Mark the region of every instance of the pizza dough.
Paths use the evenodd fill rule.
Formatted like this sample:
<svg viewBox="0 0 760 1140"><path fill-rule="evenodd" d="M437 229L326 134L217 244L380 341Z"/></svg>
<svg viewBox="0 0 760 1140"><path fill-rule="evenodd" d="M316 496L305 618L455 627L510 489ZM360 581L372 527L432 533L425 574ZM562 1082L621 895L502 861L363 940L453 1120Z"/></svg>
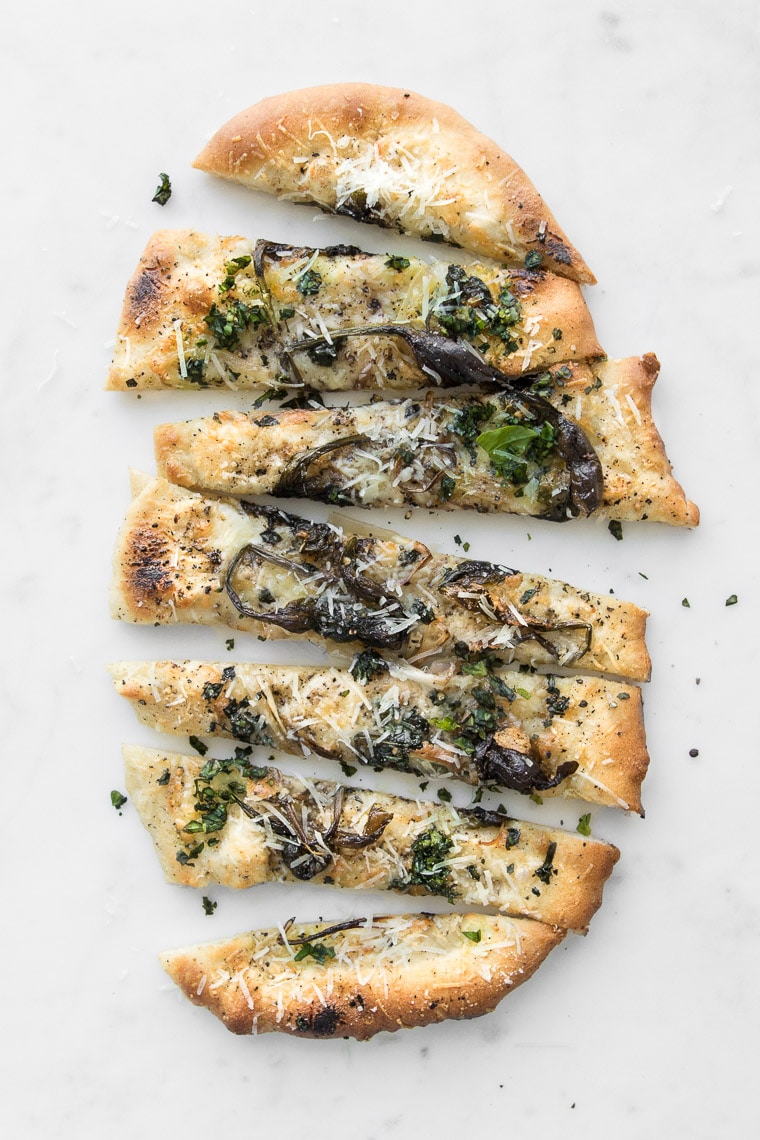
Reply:
<svg viewBox="0 0 760 1140"><path fill-rule="evenodd" d="M640 689L618 682L511 672L437 676L404 666L387 666L379 657L358 657L354 671L334 668L189 661L120 662L109 667L117 693L128 700L141 723L157 731L199 737L226 737L267 749L276 749L302 757L313 753L336 760L351 773L359 766L397 769L428 777L451 776L472 785L489 785L526 794L561 795L641 813L641 785L648 766Z"/></svg>
<svg viewBox="0 0 760 1140"><path fill-rule="evenodd" d="M193 163L197 168L294 202L313 202L321 209L462 247L479 255L515 264L534 264L584 283L596 280L522 169L496 144L449 107L409 91L363 83L343 83L303 89L262 100L224 124Z"/></svg>
<svg viewBox="0 0 760 1140"><path fill-rule="evenodd" d="M477 808L457 810L447 803L420 801L317 779L284 775L274 768L253 766L245 749L225 763L127 745L124 749L127 793L152 838L167 881L197 888L218 884L242 890L265 882L305 882L363 890L391 890L416 895L437 895L464 906L484 906L508 915L530 917L564 929L585 930L602 901L602 889L620 855L615 846L574 833L515 820Z"/></svg>
<svg viewBox="0 0 760 1140"><path fill-rule="evenodd" d="M480 914L417 915L378 916L346 930L344 924L313 923L253 931L235 937L165 952L160 957L164 969L194 1005L207 1008L234 1034L258 1034L275 1031L311 1038L351 1037L363 1041L382 1031L389 1032L454 1019L472 1018L492 1011L505 995L527 980L564 936L563 931L535 921Z"/></svg>
<svg viewBox="0 0 760 1140"><path fill-rule="evenodd" d="M118 619L150 625L180 622L226 625L265 638L300 637L352 652L369 646L399 655L414 664L492 654L496 660L547 667L572 666L588 673L606 673L637 680L648 680L651 665L645 642L646 612L611 595L597 595L562 582L495 564L433 553L419 542L381 533L378 540L352 530L358 524L346 518L345 529L318 524L272 507L252 507L229 499L201 496L160 479L134 475L134 497L116 542L111 591L111 613ZM394 600L377 613L379 602L370 600L374 590ZM253 604L259 616L247 616Z"/></svg>
<svg viewBox="0 0 760 1140"><path fill-rule="evenodd" d="M584 475L589 463L564 462L557 436L543 449L541 420L527 414L520 422L543 451L523 466L524 441L508 442L501 469L495 469L493 455L478 445L477 439L518 417L520 397L502 394L381 402L347 408L299 409L268 413L219 412L208 418L160 425L154 433L158 473L184 487L238 496L258 495L295 496L366 507L404 506L505 512L560 520L589 511L604 518L626 521L647 520L694 527L700 516L674 477L651 412L651 392L660 368L655 356L649 355L593 365L564 365L545 374L537 391L539 398L579 432L598 462L600 487Z"/></svg>
<svg viewBox="0 0 760 1140"><path fill-rule="evenodd" d="M128 285L106 388L116 390L227 388L241 390L274 388L292 397L306 390L337 391L363 388L410 389L436 381L430 371L423 373L401 338L387 334L388 326L406 324L467 340L485 360L509 377L567 362L604 356L578 284L552 274L459 259L459 264L408 257L368 254L347 245L315 249L179 230L158 232L152 236ZM356 336L356 329L386 328L386 334ZM351 330L350 338L339 339L339 330Z"/></svg>

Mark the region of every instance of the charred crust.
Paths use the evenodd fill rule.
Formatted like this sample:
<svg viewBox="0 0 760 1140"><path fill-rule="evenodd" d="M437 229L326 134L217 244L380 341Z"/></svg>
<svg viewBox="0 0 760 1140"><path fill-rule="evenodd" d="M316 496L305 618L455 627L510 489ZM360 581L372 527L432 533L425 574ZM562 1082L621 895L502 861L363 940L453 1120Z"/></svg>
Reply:
<svg viewBox="0 0 760 1140"><path fill-rule="evenodd" d="M315 1014L306 1016L300 1013L295 1019L294 1028L296 1032L315 1037L332 1037L344 1020L342 1013L336 1006L327 1005Z"/></svg>
<svg viewBox="0 0 760 1140"><path fill-rule="evenodd" d="M171 590L172 586L172 578L165 567L168 563L169 548L165 537L148 527L140 527L131 535L128 555L129 581L131 591L136 597L155 599Z"/></svg>
<svg viewBox="0 0 760 1140"><path fill-rule="evenodd" d="M565 244L553 235L547 234L544 243L544 247L550 256L556 263L561 265L572 266L573 262L573 257Z"/></svg>
<svg viewBox="0 0 760 1140"><path fill-rule="evenodd" d="M159 269L157 265L152 266L144 265L132 285L129 294L127 309L129 317L136 323L142 323L146 316L153 315L158 308L161 291L161 283L158 277Z"/></svg>

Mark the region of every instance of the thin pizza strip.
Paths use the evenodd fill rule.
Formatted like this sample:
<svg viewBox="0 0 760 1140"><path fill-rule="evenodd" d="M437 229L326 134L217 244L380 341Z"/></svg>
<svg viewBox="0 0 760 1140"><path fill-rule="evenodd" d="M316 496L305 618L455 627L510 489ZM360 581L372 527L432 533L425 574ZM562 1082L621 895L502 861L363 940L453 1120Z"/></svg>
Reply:
<svg viewBox="0 0 760 1140"><path fill-rule="evenodd" d="M151 237L126 291L113 361L105 387L112 390L227 387L244 390L286 385L285 391L416 388L436 380L429 370L423 374L403 340L386 332L371 336L373 328L408 325L469 342L486 362L510 377L565 362L604 356L579 285L555 274L466 262L455 264L409 257L369 254L347 245L319 249L182 231L160 231Z"/></svg>
<svg viewBox="0 0 760 1140"><path fill-rule="evenodd" d="M513 673L437 676L404 666L388 665L380 657L363 655L350 670L334 668L189 661L117 663L109 667L117 693L128 700L141 723L155 730L188 736L225 737L302 757L313 753L338 761L349 774L359 765L395 769L427 777L451 776L472 785L514 790L523 794L560 795L641 813L641 787L648 765L640 689L619 682Z"/></svg>
<svg viewBox="0 0 760 1140"><path fill-rule="evenodd" d="M575 666L587 673L606 673L634 680L648 680L651 666L645 643L646 612L611 595L595 595L559 581L492 563L435 554L419 542L387 534L377 537L352 531L352 519L343 528L294 516L278 508L198 495L161 479L133 476L134 496L117 541L111 590L111 614L118 619L153 625L175 623L222 624L266 638L303 637L331 647L346 646L350 652L372 647L416 663L451 657L472 662L510 662L548 667Z"/></svg>
<svg viewBox="0 0 760 1140"><path fill-rule="evenodd" d="M554 947L562 941L566 932L532 920L480 914L417 915L407 914L329 923L290 924L161 953L161 964L189 1001L212 1012L233 1034L277 1032L312 1038L349 1037L364 1041L377 1034L454 1019L468 1019L491 1012L505 995L530 978Z"/></svg>
<svg viewBox="0 0 760 1140"><path fill-rule="evenodd" d="M160 425L154 434L158 472L183 487L241 496L270 494L281 497L302 497L361 507L418 507L505 512L560 521L583 514L618 520L648 520L686 526L698 525L698 511L675 479L651 413L651 391L660 367L654 356L647 356L593 365L563 365L535 379L529 391L503 391L476 396L380 402L349 408L297 409L265 414L228 411L203 419Z"/></svg>
<svg viewBox="0 0 760 1140"><path fill-rule="evenodd" d="M513 264L540 265L580 282L594 283L595 278L577 250L571 244L526 174L495 142L485 136L450 107L405 90L363 83L343 83L297 90L263 100L229 120L213 137L195 161L195 167L294 202L315 203L320 209L460 247Z"/></svg>
<svg viewBox="0 0 760 1140"><path fill-rule="evenodd" d="M233 759L219 761L130 746L124 748L127 791L153 841L167 881L203 889L214 883L241 890L265 882L310 882L354 889L393 890L415 895L438 895L458 904L486 906L504 914L534 918L563 929L585 930L602 901L603 887L620 855L614 846L557 829L514 820L479 807L457 810L449 804L420 801L336 783L284 775L274 768L252 766L245 748L238 748Z"/></svg>

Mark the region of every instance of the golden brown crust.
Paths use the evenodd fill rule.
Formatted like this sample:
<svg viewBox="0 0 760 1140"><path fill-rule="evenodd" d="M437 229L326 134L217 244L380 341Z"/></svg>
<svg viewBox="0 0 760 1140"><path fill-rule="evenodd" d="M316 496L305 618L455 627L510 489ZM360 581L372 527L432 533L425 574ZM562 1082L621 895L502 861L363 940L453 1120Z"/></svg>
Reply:
<svg viewBox="0 0 760 1140"><path fill-rule="evenodd" d="M453 409L497 400L493 397L448 398L445 405L396 400L351 408L281 411L265 417L230 411L209 418L157 426L154 437L158 472L183 487L231 495L304 494L307 473L309 497L322 498L339 493L352 505L364 507L401 506L540 514L545 508L539 498L516 494L492 469L489 454L477 447L473 463L467 445L452 431ZM651 411L651 391L660 367L655 356L589 364L567 364L551 372L559 381L546 398L585 433L601 463L603 483L602 503L594 515L625 521L647 520L691 527L698 525L699 512L675 479ZM414 433L422 423L426 436L446 444L448 457L446 471L454 485L443 502L431 466L423 468L428 484L396 478L395 456L402 445L414 455ZM346 438L347 446L326 453L318 450ZM315 451L314 462L303 468L304 453ZM300 475L292 480L291 473L298 464Z"/></svg>
<svg viewBox="0 0 760 1140"><path fill-rule="evenodd" d="M111 615L130 622L165 624L177 622L208 624L221 623L268 639L299 636L325 644L317 632L288 632L274 624L242 616L223 587L236 554L248 543L261 544L261 533L271 524L248 513L234 500L205 498L160 479L134 479L136 497L130 506L116 545L111 593ZM609 595L595 595L556 580L517 571L484 590L482 605L471 610L442 588L448 574L466 569L466 559L429 553L402 588L401 600L410 612L416 601L434 609L434 621L414 627L397 653L412 662L449 656L457 642L464 642L472 653L487 649L503 660L550 667L557 661L535 640L514 643L511 628L504 620L516 611L546 626L573 623L590 632L588 648L573 660L562 656L561 663L572 664L586 672L607 673L635 680L648 680L651 665L645 642L646 611ZM278 549L294 559L286 528L278 529ZM360 638L343 645L352 652L363 647ZM416 546L407 540L398 538L398 551ZM343 538L352 535L352 522L349 518ZM521 600L529 594L530 606ZM495 621L489 614L502 615Z"/></svg>
<svg viewBox="0 0 760 1140"><path fill-rule="evenodd" d="M500 148L451 108L409 91L363 83L343 83L299 90L267 98L235 116L218 131L193 163L198 168L295 201L313 201L322 208L427 236L433 235L481 255L521 264L529 251L541 254L543 266L581 282L594 283L594 276L561 229L523 170Z"/></svg>
<svg viewBox="0 0 760 1140"><path fill-rule="evenodd" d="M403 667L358 684L347 669L231 663L152 661L109 665L117 693L128 700L141 723L162 733L248 740L301 757L314 752L346 764L394 764L375 755L371 742L382 734L383 714L390 699L400 711L413 709L432 725L426 747L412 750L404 763L423 776L449 775L475 785L481 781L481 771L453 743L472 707L479 679L468 676L436 677ZM493 694L495 743L533 755L549 777L562 765L574 761L578 769L541 794L566 796L641 813L641 787L648 765L640 689L617 681L505 673L499 676L512 690L510 698ZM256 709L256 736L246 735L233 719L240 703ZM452 713L457 727L445 732L434 724Z"/></svg>
<svg viewBox="0 0 760 1140"><path fill-rule="evenodd" d="M528 917L565 929L584 930L601 903L604 885L620 855L615 846L561 830L506 818L498 825L484 822L447 804L420 801L321 780L308 781L284 775L273 768L234 772L237 800L227 800L225 823L213 830L214 846L207 842L198 812L196 788L204 762L199 758L125 745L126 790L153 840L167 881L200 888L215 883L238 889L272 881L291 882L304 881L354 889L402 890L411 895L441 894L462 904L485 906L504 914ZM425 842L432 833L436 839L436 864L422 862L423 873L414 873L418 841ZM305 874L302 864L324 850L325 836L338 835L333 851ZM308 850L291 824L283 824L287 810L307 828ZM378 817L384 820L380 833L367 844L350 840L374 830Z"/></svg>
<svg viewBox="0 0 760 1140"><path fill-rule="evenodd" d="M181 230L181 241L173 231L158 231L152 235L127 286L118 329L114 358L105 387L111 390L136 390L163 387L175 373L179 381L177 337L173 321L178 318L200 328L204 316L218 298L217 281L208 274L207 264L222 264L238 253L239 238L199 234Z"/></svg>
<svg viewBox="0 0 760 1140"><path fill-rule="evenodd" d="M584 366L568 365L571 375L563 392L571 398L565 410L569 416L575 403L583 409L578 420L603 462L605 486L602 516L623 521L648 520L695 528L699 522L699 508L686 497L680 484L675 480L662 438L654 422L652 411L652 391L660 370L660 364L653 352L642 356L599 362L588 369Z"/></svg>
<svg viewBox="0 0 760 1140"><path fill-rule="evenodd" d="M447 1020L477 1017L492 1011L505 995L527 980L564 936L564 932L538 922L478 914L438 916L409 915L374 918L370 926L318 938L329 923L289 926L285 937L295 940L285 948L280 929L255 931L219 941L162 953L162 966L193 1004L209 1009L234 1034L257 1034L275 1031L311 1038L350 1037L363 1041L380 1032L393 1032ZM311 956L294 961L304 938L333 952L322 964Z"/></svg>
<svg viewBox="0 0 760 1140"><path fill-rule="evenodd" d="M111 390L194 389L201 387L266 388L282 381L281 351L320 335L342 329L431 320L436 331L435 311L449 294L448 263L407 257L405 265L389 264L387 255L369 255L343 247L328 247L326 251L266 243L268 254L256 256L257 243L241 237L226 237L179 230L158 232L151 237L127 289L106 387ZM503 289L508 289L519 316L510 326L508 346L498 335L479 331L476 339L486 361L507 375L517 376L568 360L577 361L604 356L579 285L554 274L510 270L494 263L480 264L462 258L459 263L490 290L495 306ZM372 388L407 389L430 384L399 337L363 336L344 341L329 368L311 359L307 351L295 353L302 383L320 391ZM236 302L257 307L266 319L242 332L238 344L224 348L217 344L205 319L215 305L225 311ZM299 273L308 267L322 282L315 296L298 291ZM234 258L252 260L230 277L227 267Z"/></svg>

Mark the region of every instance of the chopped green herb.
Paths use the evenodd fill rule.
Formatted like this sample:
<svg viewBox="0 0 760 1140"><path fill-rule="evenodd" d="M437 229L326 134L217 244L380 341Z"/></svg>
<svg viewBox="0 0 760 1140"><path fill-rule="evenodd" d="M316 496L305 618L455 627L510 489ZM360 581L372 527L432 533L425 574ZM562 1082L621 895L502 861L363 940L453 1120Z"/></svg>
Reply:
<svg viewBox="0 0 760 1140"><path fill-rule="evenodd" d="M410 260L406 257L395 255L390 255L385 262L386 267L399 271L408 268L410 265Z"/></svg>
<svg viewBox="0 0 760 1140"><path fill-rule="evenodd" d="M684 597L681 602L682 607L689 608L690 608L690 603L688 598Z"/></svg>
<svg viewBox="0 0 760 1140"><path fill-rule="evenodd" d="M252 406L256 409L260 408L263 404L269 400L281 399L287 394L286 389L280 386L271 386L264 391L261 395L257 397Z"/></svg>
<svg viewBox="0 0 760 1140"><path fill-rule="evenodd" d="M438 498L442 501L449 501L451 498L456 486L455 480L448 475L444 475L440 481L438 491Z"/></svg>
<svg viewBox="0 0 760 1140"><path fill-rule="evenodd" d="M554 328L552 331L552 336L555 341L561 341L563 334L561 328Z"/></svg>
<svg viewBox="0 0 760 1140"><path fill-rule="evenodd" d="M545 858L541 866L534 871L534 875L547 885L550 883L551 879L553 859L557 848L557 843L553 841L548 846Z"/></svg>
<svg viewBox="0 0 760 1140"><path fill-rule="evenodd" d="M576 830L579 833L584 836L591 836L591 828L590 824L591 818L591 813L585 813L579 818Z"/></svg>
<svg viewBox="0 0 760 1140"><path fill-rule="evenodd" d="M199 358L191 357L186 360L187 379L192 383L197 384L202 387L206 387L205 378L205 361ZM198 343L200 346L200 339Z"/></svg>
<svg viewBox="0 0 760 1140"><path fill-rule="evenodd" d="M646 580L648 580L648 575L640 571L638 573L640 577L641 577Z"/></svg>
<svg viewBox="0 0 760 1140"><path fill-rule="evenodd" d="M480 943L482 935L481 930L476 930L474 931L462 931L463 936L471 941L475 943Z"/></svg>
<svg viewBox="0 0 760 1140"><path fill-rule="evenodd" d="M372 745L372 758L378 765L391 767L403 770L408 768L410 752L418 750L430 735L430 723L413 707L402 715L401 710L395 709L391 718L384 721L383 726L382 738Z"/></svg>
<svg viewBox="0 0 760 1140"><path fill-rule="evenodd" d="M192 735L189 738L189 744L199 755L204 756L208 753L208 748L206 744L196 736Z"/></svg>
<svg viewBox="0 0 760 1140"><path fill-rule="evenodd" d="M623 538L623 534L622 523L618 520L610 520L608 524L608 529L610 533L617 541L621 541Z"/></svg>
<svg viewBox="0 0 760 1140"><path fill-rule="evenodd" d="M448 292L437 305L436 314L439 325L451 337L474 337L483 331L490 323L491 312L494 308L492 295L487 285L475 275L469 276L461 266L451 265L447 268L446 281Z"/></svg>
<svg viewBox="0 0 760 1140"><path fill-rule="evenodd" d="M237 273L251 264L251 257L247 254L228 261L225 266L226 276L219 286L219 292L223 293L228 291L234 287Z"/></svg>
<svg viewBox="0 0 760 1140"><path fill-rule="evenodd" d="M358 768L349 764L343 760L339 760L340 766L344 774L349 778L354 776Z"/></svg>
<svg viewBox="0 0 760 1140"><path fill-rule="evenodd" d="M505 848L509 850L517 845L519 842L521 834L520 829L515 827L511 827L507 829L505 844Z"/></svg>
<svg viewBox="0 0 760 1140"><path fill-rule="evenodd" d="M235 638L226 639L225 645L228 652L233 650L235 645Z"/></svg>
<svg viewBox="0 0 760 1140"><path fill-rule="evenodd" d="M127 796L116 790L111 790L110 797L111 803L114 808L118 810L127 802Z"/></svg>
<svg viewBox="0 0 760 1140"><path fill-rule="evenodd" d="M368 649L357 655L350 667L351 674L358 681L366 682L389 671L388 663L373 649Z"/></svg>
<svg viewBox="0 0 760 1140"><path fill-rule="evenodd" d="M316 364L323 367L329 367L337 360L341 346L337 340L332 342L316 343L307 350L307 354L312 361Z"/></svg>
<svg viewBox="0 0 760 1140"><path fill-rule="evenodd" d="M519 687L514 690L518 695L524 699L530 699L531 694L528 690Z"/></svg>
<svg viewBox="0 0 760 1140"><path fill-rule="evenodd" d="M557 437L556 429L547 421L534 427L513 417L512 421L480 434L476 440L477 445L486 451L496 472L517 487L524 487L533 476L540 477L540 470L531 472L529 465L542 463L555 448Z"/></svg>
<svg viewBox="0 0 760 1140"><path fill-rule="evenodd" d="M483 424L489 420L496 410L496 406L489 403L472 402L465 405L457 412L450 424L449 430L461 438L471 454L474 454L474 446Z"/></svg>
<svg viewBox="0 0 760 1140"><path fill-rule="evenodd" d="M735 594L731 594L726 600L725 605L730 606L734 605L738 603L738 596Z"/></svg>
<svg viewBox="0 0 760 1140"><path fill-rule="evenodd" d="M441 866L453 846L453 841L435 826L432 826L417 837L412 844L412 862L409 881L410 885L423 885L430 893L443 895L452 900L454 893L449 883L450 869L446 866Z"/></svg>
<svg viewBox="0 0 760 1140"><path fill-rule="evenodd" d="M165 786L169 784L170 778L170 772L167 767L157 781L158 786Z"/></svg>
<svg viewBox="0 0 760 1140"><path fill-rule="evenodd" d="M537 792L531 793L529 798L535 803L539 805L543 805L543 799Z"/></svg>
<svg viewBox="0 0 760 1140"><path fill-rule="evenodd" d="M319 291L321 287L323 278L320 273L312 269L308 269L300 275L296 281L296 287L299 293L304 296L316 295Z"/></svg>
<svg viewBox="0 0 760 1140"><path fill-rule="evenodd" d="M215 338L218 346L223 349L233 350L239 346L241 334L248 328L254 328L267 323L269 319L265 308L261 305L248 305L236 299L230 302L225 311L214 303L204 320Z"/></svg>
<svg viewBox="0 0 760 1140"><path fill-rule="evenodd" d="M459 731L459 724L455 719L450 716L439 718L431 718L430 723L435 727L442 731L451 732L455 732Z"/></svg>
<svg viewBox="0 0 760 1140"><path fill-rule="evenodd" d="M177 862L184 866L190 865L194 865L191 861L198 857L203 850L205 845L204 842L201 842L187 850L178 850L175 857Z"/></svg>
<svg viewBox="0 0 760 1140"><path fill-rule="evenodd" d="M218 903L212 900L208 897L204 895L202 898L202 904L204 912L207 916L212 916L217 907Z"/></svg>
<svg viewBox="0 0 760 1140"><path fill-rule="evenodd" d="M617 694L617 698L620 700L626 700L630 699L630 694L626 692L621 692Z"/></svg>
<svg viewBox="0 0 760 1140"><path fill-rule="evenodd" d="M163 206L167 203L172 193L171 183L168 174L163 172L159 174L159 184L153 197L151 200Z"/></svg>
<svg viewBox="0 0 760 1140"><path fill-rule="evenodd" d="M524 260L525 268L529 270L536 270L540 268L542 263L543 257L541 251L532 250L527 253Z"/></svg>
<svg viewBox="0 0 760 1140"><path fill-rule="evenodd" d="M304 942L294 956L293 961L299 962L307 958L312 958L321 965L324 965L327 961L336 957L334 948L326 945L321 942L314 943Z"/></svg>
<svg viewBox="0 0 760 1140"><path fill-rule="evenodd" d="M444 802L451 802L452 798L451 793L448 789L444 787L440 787L437 792L437 795L440 800Z"/></svg>

